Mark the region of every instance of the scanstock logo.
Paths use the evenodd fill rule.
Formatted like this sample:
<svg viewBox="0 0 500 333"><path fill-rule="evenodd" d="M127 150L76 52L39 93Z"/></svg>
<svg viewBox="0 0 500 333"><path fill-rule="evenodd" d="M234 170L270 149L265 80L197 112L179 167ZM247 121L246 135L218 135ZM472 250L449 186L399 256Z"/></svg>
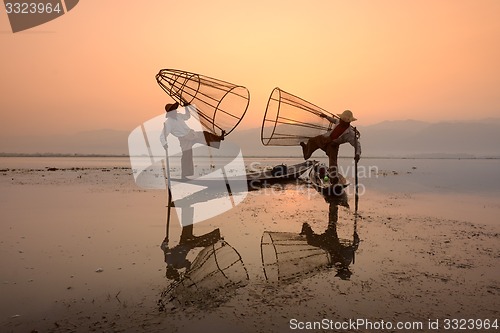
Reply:
<svg viewBox="0 0 500 333"><path fill-rule="evenodd" d="M32 28L53 20L65 14L74 8L78 4L79 0L26 0L22 1L8 0L4 0L4 7L9 19L12 30L14 33Z"/></svg>
<svg viewBox="0 0 500 333"><path fill-rule="evenodd" d="M179 223L184 226L204 221L224 213L234 208L246 198L248 191L246 169L242 152L239 146L226 140L222 142L218 149L211 148L207 143L197 143L190 149L183 149L178 138L171 135L166 136L167 148L162 146L161 139L165 119L165 115L161 114L145 122L133 130L130 134L128 140L129 153L132 172L136 184L144 190L164 190L168 188ZM187 126L197 133L206 130L199 120L202 117L198 114L196 106L192 105L178 109L181 114L185 114L188 108L191 116L186 122ZM182 180L182 168L183 158L187 155L194 160L194 175Z"/></svg>

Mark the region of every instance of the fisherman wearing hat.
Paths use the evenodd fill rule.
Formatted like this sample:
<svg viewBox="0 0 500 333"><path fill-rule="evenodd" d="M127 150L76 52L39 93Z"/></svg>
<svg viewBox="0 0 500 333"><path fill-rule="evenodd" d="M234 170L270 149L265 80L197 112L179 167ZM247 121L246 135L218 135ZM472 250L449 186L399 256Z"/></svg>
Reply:
<svg viewBox="0 0 500 333"><path fill-rule="evenodd" d="M355 158L356 162L360 159L361 151L361 147L359 142L356 138L357 133L355 131L349 124L357 119L353 115L353 114L350 110L346 110L342 113L338 114L339 120L324 114L319 115L323 118L325 118L334 124L333 128L324 134L310 138L307 143L300 142L305 160L309 159L316 149L323 149L329 158L329 168L337 168L337 158L340 144L348 142L355 148Z"/></svg>
<svg viewBox="0 0 500 333"><path fill-rule="evenodd" d="M172 104L166 104L165 108L166 114L166 119L164 123L164 128L160 137L161 144L167 150L167 136L171 134L179 139L182 152L181 162L182 170L181 177L185 178L194 174L193 156L192 149L193 145L196 143L207 145L216 148L220 148L220 142L224 140L224 130L220 136L206 131L195 131L188 126L186 122L191 116L188 105L185 104L185 113L178 113L179 103L176 102Z"/></svg>

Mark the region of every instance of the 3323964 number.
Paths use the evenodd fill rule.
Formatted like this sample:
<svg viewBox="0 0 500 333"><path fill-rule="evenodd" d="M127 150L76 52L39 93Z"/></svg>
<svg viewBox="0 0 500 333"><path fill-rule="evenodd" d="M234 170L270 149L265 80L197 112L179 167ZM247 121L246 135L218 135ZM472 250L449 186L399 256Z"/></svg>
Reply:
<svg viewBox="0 0 500 333"><path fill-rule="evenodd" d="M62 10L59 2L54 5L50 3L41 3L32 2L28 3L24 2L22 3L16 2L12 3L6 1L5 6L7 14L46 14L57 13L59 14Z"/></svg>
<svg viewBox="0 0 500 333"><path fill-rule="evenodd" d="M499 327L497 318L492 320L489 319L444 319L444 329L447 330L489 330L491 329L496 331Z"/></svg>

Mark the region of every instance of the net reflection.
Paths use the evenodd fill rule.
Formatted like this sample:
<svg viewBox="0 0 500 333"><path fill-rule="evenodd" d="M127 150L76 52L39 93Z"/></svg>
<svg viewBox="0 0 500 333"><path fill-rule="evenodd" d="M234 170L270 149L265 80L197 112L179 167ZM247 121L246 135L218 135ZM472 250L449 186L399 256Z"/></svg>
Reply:
<svg viewBox="0 0 500 333"><path fill-rule="evenodd" d="M178 245L170 249L164 248L166 267L166 278L174 281L167 289L162 292L158 304L160 311L165 311L168 303L173 307L178 306L182 307L195 306L199 308L216 307L230 299L237 289L246 285L249 279L248 273L238 252L220 236L220 230L216 229L206 234L199 236L193 236L193 224L183 228ZM200 250L192 262L187 259L188 254L198 248Z"/></svg>
<svg viewBox="0 0 500 333"><path fill-rule="evenodd" d="M342 279L349 279L352 273L348 267L355 262L355 254L360 241L356 229L356 220L352 239L340 239L337 231L339 206L348 207L346 194L341 196L328 198L329 208L327 229L322 233L317 235L308 223L304 223L300 234L288 232L264 232L261 241L261 254L264 273L266 280L273 281L290 282L327 269L334 268L336 272L336 276Z"/></svg>

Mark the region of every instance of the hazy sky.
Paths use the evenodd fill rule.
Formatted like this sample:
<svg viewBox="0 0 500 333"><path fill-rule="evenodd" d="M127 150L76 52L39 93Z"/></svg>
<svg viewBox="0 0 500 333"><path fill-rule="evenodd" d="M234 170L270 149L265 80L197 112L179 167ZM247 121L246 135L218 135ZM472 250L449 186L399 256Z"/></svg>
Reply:
<svg viewBox="0 0 500 333"><path fill-rule="evenodd" d="M131 130L143 122L163 112L163 105L171 99L156 85L155 74L162 68L184 69L246 86L251 92L250 106L241 128L260 126L268 98L273 88L277 86L334 113L350 108L363 126L385 120L414 119L431 121L477 119L500 116L500 0L349 1L306 1L256 0L250 1L82 0L72 11L53 21L25 32L12 34L4 8L0 9L0 43L1 47L0 76L0 132L5 135L29 134L60 134L105 128Z"/></svg>

